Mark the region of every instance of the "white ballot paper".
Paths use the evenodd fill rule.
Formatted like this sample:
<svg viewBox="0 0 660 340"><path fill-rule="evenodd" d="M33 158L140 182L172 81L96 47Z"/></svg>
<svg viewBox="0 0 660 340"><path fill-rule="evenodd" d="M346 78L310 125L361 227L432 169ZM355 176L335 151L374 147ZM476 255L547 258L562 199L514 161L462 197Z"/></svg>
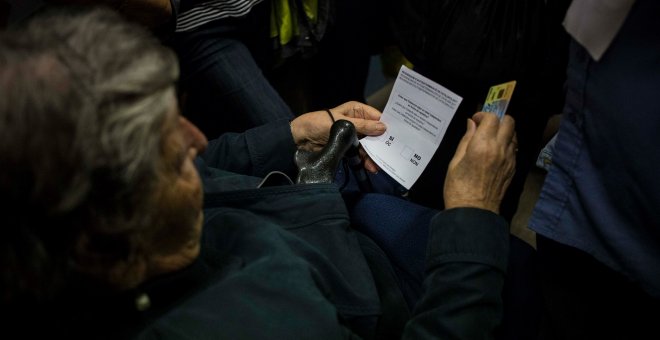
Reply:
<svg viewBox="0 0 660 340"><path fill-rule="evenodd" d="M365 150L378 166L408 190L419 177L428 164L445 135L446 130L460 103L462 98L429 79L402 65L386 106L380 120L386 124L387 130L383 135L375 137L364 137L360 142Z"/></svg>

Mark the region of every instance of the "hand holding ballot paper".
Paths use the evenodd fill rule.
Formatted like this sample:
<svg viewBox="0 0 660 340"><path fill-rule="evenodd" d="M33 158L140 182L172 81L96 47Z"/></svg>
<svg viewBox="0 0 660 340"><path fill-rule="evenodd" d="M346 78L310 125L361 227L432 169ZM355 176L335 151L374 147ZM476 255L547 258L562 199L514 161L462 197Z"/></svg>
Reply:
<svg viewBox="0 0 660 340"><path fill-rule="evenodd" d="M462 100L461 97L429 79L404 66L402 66L386 106L380 120L388 126L387 130L382 136L362 138L361 143L366 152L377 165L400 184L409 190L425 169L441 142L448 126ZM504 114L513 90L514 82L493 87L494 94L489 96L486 102L489 106L484 109L497 111L500 119Z"/></svg>

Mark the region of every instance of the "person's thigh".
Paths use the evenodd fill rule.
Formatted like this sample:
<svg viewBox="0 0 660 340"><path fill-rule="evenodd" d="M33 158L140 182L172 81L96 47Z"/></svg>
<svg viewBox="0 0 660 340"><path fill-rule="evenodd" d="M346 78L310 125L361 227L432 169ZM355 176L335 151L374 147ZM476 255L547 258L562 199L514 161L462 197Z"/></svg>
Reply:
<svg viewBox="0 0 660 340"><path fill-rule="evenodd" d="M540 274L543 302L543 319L541 325L541 339L569 339L606 338L610 339L639 338L660 338L660 332L655 324L660 318L660 301L647 295L637 286L593 258L589 254L538 235L537 240Z"/></svg>
<svg viewBox="0 0 660 340"><path fill-rule="evenodd" d="M425 276L426 254L431 219L437 214L437 210L431 209L392 195L369 193L345 197L351 218L352 225L359 231L373 240L388 257L398 277L401 290L410 307L413 308L423 293L423 281ZM532 338L537 334L541 300L536 278L536 252L531 246L511 234L509 260L506 279L502 292L504 307L502 324L497 335L497 339L513 339Z"/></svg>
<svg viewBox="0 0 660 340"><path fill-rule="evenodd" d="M181 71L181 86L185 94L184 113L210 137L215 137L223 132L232 131L241 131L276 120L294 118L293 113L264 76L250 51L240 40L240 35L232 31L231 27L225 29L216 27L205 32L199 32L178 37L175 46L180 59Z"/></svg>

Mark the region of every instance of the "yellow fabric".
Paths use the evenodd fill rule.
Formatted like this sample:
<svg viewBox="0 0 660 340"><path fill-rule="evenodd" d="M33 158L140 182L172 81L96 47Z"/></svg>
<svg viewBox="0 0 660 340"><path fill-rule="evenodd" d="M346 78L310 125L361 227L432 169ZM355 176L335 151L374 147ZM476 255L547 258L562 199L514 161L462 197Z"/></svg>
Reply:
<svg viewBox="0 0 660 340"><path fill-rule="evenodd" d="M304 11L307 17L312 23L316 23L317 19L318 7L318 0L303 0L303 5Z"/></svg>
<svg viewBox="0 0 660 340"><path fill-rule="evenodd" d="M294 23L295 17L291 13L288 0L273 0L271 10L271 38L279 37L280 43L285 46L292 38L294 34Z"/></svg>
<svg viewBox="0 0 660 340"><path fill-rule="evenodd" d="M297 18L296 13L291 13L291 9L289 5L289 0L273 0L271 8L271 38L279 37L279 41L282 46L287 44L291 41L293 37L299 34ZM312 23L316 23L318 16L318 0L303 0L303 9L307 17Z"/></svg>

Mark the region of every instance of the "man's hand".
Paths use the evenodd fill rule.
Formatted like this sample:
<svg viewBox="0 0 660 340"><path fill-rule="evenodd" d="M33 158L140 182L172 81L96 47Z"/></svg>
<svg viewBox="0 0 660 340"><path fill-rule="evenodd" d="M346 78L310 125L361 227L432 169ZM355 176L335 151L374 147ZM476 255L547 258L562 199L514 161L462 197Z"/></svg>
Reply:
<svg viewBox="0 0 660 340"><path fill-rule="evenodd" d="M316 111L301 115L291 122L291 129L294 141L299 148L310 151L318 151L327 143L329 136L329 132L333 122L326 111ZM347 120L354 124L357 131L358 135L378 136L384 133L386 129L386 125L379 121L381 113L373 107L358 102L352 101L343 104L331 109L332 114L335 121L342 119ZM363 157L365 169L371 172L376 172L377 168L374 162L368 158L364 152L361 152L361 157Z"/></svg>
<svg viewBox="0 0 660 340"><path fill-rule="evenodd" d="M499 213L499 207L502 199L515 171L515 154L517 150L517 140L514 129L515 125L513 118L507 115L500 121L494 113L477 112L468 122L467 131L458 145L455 155L450 163L445 181L444 190L445 209L461 207L472 207L484 209Z"/></svg>

